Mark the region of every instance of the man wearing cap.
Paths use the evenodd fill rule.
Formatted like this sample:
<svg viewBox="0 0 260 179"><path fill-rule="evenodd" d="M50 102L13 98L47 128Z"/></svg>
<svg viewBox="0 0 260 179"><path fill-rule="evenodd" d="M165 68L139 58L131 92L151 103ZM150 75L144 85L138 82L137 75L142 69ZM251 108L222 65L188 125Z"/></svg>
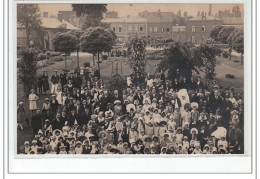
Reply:
<svg viewBox="0 0 260 179"><path fill-rule="evenodd" d="M59 71L55 70L55 74L53 76L52 74L51 80L52 84L51 93L53 94L57 93L58 84L59 82L59 77L58 72Z"/></svg>

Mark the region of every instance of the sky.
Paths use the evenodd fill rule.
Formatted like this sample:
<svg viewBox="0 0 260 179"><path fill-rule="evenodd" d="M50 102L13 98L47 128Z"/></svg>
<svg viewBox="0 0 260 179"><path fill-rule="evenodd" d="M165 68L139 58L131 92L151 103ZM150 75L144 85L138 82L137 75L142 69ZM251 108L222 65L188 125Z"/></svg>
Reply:
<svg viewBox="0 0 260 179"><path fill-rule="evenodd" d="M121 17L126 17L127 15L136 16L137 16L138 12L141 12L146 10L151 11L158 11L159 8L161 12L172 12L176 14L180 8L182 15L186 10L189 14L187 15L196 16L198 11L202 11L202 10L208 13L209 9L209 4L192 4L188 3L190 4L108 4L107 8L109 12L110 11L117 11L120 18ZM59 10L60 11L68 11L72 10L72 8L71 4L41 4L39 5L41 12L49 12L49 15L56 16L57 16ZM236 5L237 4L212 4L212 16L220 10L223 10L228 9L232 10L232 7ZM243 9L243 5L239 3L239 6L241 10Z"/></svg>

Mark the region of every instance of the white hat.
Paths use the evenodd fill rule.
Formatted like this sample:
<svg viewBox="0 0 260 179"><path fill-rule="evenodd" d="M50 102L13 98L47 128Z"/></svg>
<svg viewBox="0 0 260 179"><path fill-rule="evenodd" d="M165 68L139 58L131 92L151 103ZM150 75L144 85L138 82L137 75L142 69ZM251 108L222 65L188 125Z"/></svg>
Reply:
<svg viewBox="0 0 260 179"><path fill-rule="evenodd" d="M121 104L121 101L120 100L116 100L115 102L114 100L114 105Z"/></svg>
<svg viewBox="0 0 260 179"><path fill-rule="evenodd" d="M24 144L25 145L29 145L29 141L25 141Z"/></svg>
<svg viewBox="0 0 260 179"><path fill-rule="evenodd" d="M32 140L32 144L37 144L37 141L36 140Z"/></svg>
<svg viewBox="0 0 260 179"><path fill-rule="evenodd" d="M196 102L192 102L191 104L191 108L195 108L194 107L198 108L198 103Z"/></svg>

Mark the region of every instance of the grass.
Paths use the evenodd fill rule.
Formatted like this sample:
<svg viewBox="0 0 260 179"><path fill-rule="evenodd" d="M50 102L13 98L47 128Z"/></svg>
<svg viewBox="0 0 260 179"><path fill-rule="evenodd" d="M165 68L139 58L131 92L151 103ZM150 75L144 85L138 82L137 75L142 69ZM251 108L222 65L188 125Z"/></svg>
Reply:
<svg viewBox="0 0 260 179"><path fill-rule="evenodd" d="M220 85L224 87L232 87L243 92L244 80L244 73L243 66L238 63L233 62L238 57L233 57L231 61L222 57L217 58L216 74L216 78ZM101 78L105 81L109 81L112 75L112 65L114 73L116 73L115 68L116 70L116 60L118 60L118 73L124 75L129 75L133 71L128 67L126 58L116 57L108 57L108 59L100 63L101 74ZM30 127L23 130L17 129L17 140L18 150L21 145L27 140L32 141L32 130ZM53 64L49 66L42 68L38 70L38 74L42 74L44 70L47 70L49 77L54 73L54 70L58 70L60 72L65 66L63 61L58 61ZM18 83L17 86L18 91L17 92L17 103L23 101L26 109L26 113L28 118L30 118L30 113L28 110L29 107L28 98L23 96L22 85ZM147 61L146 72L154 75L157 65L160 61L156 60ZM79 63L82 67L85 62L90 62L92 68L93 65L92 55L84 53L81 53ZM77 68L77 59L75 54L71 54L70 60L67 60L67 66L69 70L73 70L73 69ZM37 102L39 108L41 108L44 100L46 97L50 97L50 93L46 95L39 95L40 98ZM235 79L230 79L225 77L226 74L230 74L235 75Z"/></svg>

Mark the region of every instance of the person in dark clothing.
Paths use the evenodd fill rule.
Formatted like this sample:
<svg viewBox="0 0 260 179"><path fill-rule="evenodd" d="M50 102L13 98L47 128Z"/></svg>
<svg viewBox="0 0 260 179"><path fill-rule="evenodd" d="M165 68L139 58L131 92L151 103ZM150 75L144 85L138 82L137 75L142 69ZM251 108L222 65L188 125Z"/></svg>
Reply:
<svg viewBox="0 0 260 179"><path fill-rule="evenodd" d="M180 89L180 85L177 78L175 78L172 84L172 87L174 91L178 91Z"/></svg>
<svg viewBox="0 0 260 179"><path fill-rule="evenodd" d="M37 79L37 82L38 94L42 94L43 90L43 82L42 75L39 75Z"/></svg>
<svg viewBox="0 0 260 179"><path fill-rule="evenodd" d="M49 84L48 78L49 78L46 70L45 70L42 76L42 83L43 91L46 95L46 92L50 89Z"/></svg>
<svg viewBox="0 0 260 179"><path fill-rule="evenodd" d="M64 70L63 69L62 74L61 72L59 79L60 77L60 83L62 88L62 92L64 92L64 87L67 83L67 76Z"/></svg>
<svg viewBox="0 0 260 179"><path fill-rule="evenodd" d="M57 129L62 130L62 129L65 124L65 120L64 122L62 117L61 119L61 115L59 113L55 116L57 117L52 121L52 128L53 130Z"/></svg>
<svg viewBox="0 0 260 179"><path fill-rule="evenodd" d="M75 73L73 84L76 88L80 89L82 84L82 80L81 76L78 75L78 73Z"/></svg>
<svg viewBox="0 0 260 179"><path fill-rule="evenodd" d="M98 77L96 78L100 79L100 72L95 66L94 69L94 77Z"/></svg>
<svg viewBox="0 0 260 179"><path fill-rule="evenodd" d="M222 103L222 99L219 95L218 90L215 90L214 93L214 95L210 98L209 103L210 109L213 114L216 114L216 110L221 107Z"/></svg>
<svg viewBox="0 0 260 179"><path fill-rule="evenodd" d="M56 100L56 95L52 95L52 98L50 99L51 113L52 117L54 118L56 115L57 114L59 105L57 99Z"/></svg>
<svg viewBox="0 0 260 179"><path fill-rule="evenodd" d="M82 123L78 125L87 125L88 123L91 119L91 112L89 108L84 108L84 111L81 112L80 117L80 123Z"/></svg>
<svg viewBox="0 0 260 179"><path fill-rule="evenodd" d="M36 112L36 114L32 116L31 123L33 130L33 135L36 135L41 128L42 130L42 117L40 113L41 113L40 109L37 109Z"/></svg>
<svg viewBox="0 0 260 179"><path fill-rule="evenodd" d="M59 71L55 70L55 74L53 76L52 74L51 80L52 84L51 93L53 94L57 93L58 84L60 79L59 80L59 76L57 72Z"/></svg>
<svg viewBox="0 0 260 179"><path fill-rule="evenodd" d="M183 79L180 85L180 89L188 89L189 88L189 84L186 78L187 77L183 77Z"/></svg>
<svg viewBox="0 0 260 179"><path fill-rule="evenodd" d="M76 114L75 111L76 110L71 110L71 113L68 117L68 119L67 124L72 127L74 125L79 123L79 119Z"/></svg>

